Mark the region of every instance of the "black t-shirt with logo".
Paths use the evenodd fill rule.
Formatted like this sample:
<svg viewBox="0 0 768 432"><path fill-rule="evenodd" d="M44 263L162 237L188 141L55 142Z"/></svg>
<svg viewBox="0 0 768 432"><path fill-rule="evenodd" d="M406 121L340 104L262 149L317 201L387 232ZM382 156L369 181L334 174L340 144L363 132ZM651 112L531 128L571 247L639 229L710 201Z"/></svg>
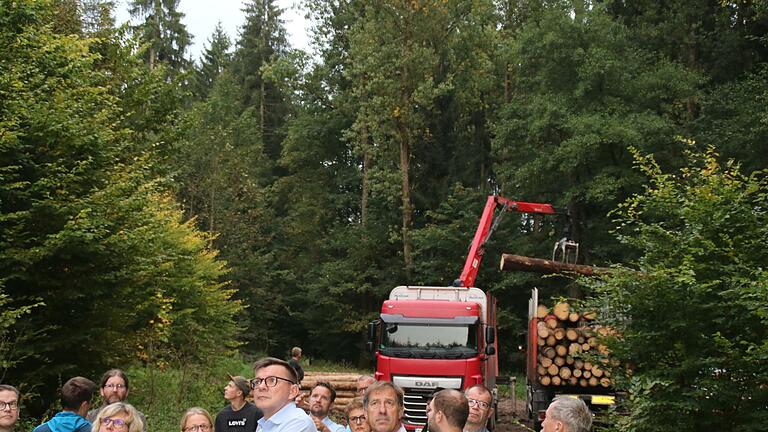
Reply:
<svg viewBox="0 0 768 432"><path fill-rule="evenodd" d="M256 421L263 416L262 412L252 403L247 402L239 411L234 411L229 404L222 409L217 415L215 421L215 432L252 432L256 431L258 425Z"/></svg>

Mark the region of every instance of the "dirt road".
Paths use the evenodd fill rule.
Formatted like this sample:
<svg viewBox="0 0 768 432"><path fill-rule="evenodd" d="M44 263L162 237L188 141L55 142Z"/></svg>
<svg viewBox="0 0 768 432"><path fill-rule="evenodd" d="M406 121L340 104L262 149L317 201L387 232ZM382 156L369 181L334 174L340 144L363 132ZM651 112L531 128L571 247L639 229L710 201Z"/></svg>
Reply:
<svg viewBox="0 0 768 432"><path fill-rule="evenodd" d="M517 400L514 407L512 398L500 398L498 408L498 422L495 431L498 432L533 432L528 423L522 420L525 418L525 401Z"/></svg>

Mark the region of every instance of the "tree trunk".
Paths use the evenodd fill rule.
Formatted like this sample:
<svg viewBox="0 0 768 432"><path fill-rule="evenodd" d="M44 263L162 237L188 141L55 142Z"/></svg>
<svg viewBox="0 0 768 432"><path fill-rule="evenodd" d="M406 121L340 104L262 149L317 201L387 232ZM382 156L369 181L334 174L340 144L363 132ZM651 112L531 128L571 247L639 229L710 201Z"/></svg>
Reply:
<svg viewBox="0 0 768 432"><path fill-rule="evenodd" d="M610 272L610 268L596 267L585 265L569 264L548 260L510 254L503 254L500 263L500 269L503 271L523 271L547 274L567 274L569 273L587 276L596 276Z"/></svg>

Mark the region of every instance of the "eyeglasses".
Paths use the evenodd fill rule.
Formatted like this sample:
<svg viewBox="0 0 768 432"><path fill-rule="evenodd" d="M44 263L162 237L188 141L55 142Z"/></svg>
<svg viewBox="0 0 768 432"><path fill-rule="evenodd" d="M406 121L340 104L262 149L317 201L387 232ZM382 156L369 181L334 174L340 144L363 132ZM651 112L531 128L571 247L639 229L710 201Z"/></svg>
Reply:
<svg viewBox="0 0 768 432"><path fill-rule="evenodd" d="M113 419L109 417L106 417L101 420L102 424L106 427L113 425L114 428L118 428L122 429L127 427L127 424L125 420L121 419Z"/></svg>
<svg viewBox="0 0 768 432"><path fill-rule="evenodd" d="M103 388L106 388L116 390L121 390L127 387L123 384L108 384L103 386Z"/></svg>
<svg viewBox="0 0 768 432"><path fill-rule="evenodd" d="M491 405L487 402L474 399L468 399L468 403L470 407L478 406L482 409L488 409Z"/></svg>
<svg viewBox="0 0 768 432"><path fill-rule="evenodd" d="M255 389L263 383L268 387L276 387L279 381L284 381L288 382L293 385L297 384L294 381L280 377L274 376L270 376L263 378L254 378L249 381L251 389Z"/></svg>
<svg viewBox="0 0 768 432"><path fill-rule="evenodd" d="M199 425L194 425L183 429L183 432L196 432L198 431L203 432L207 432L211 430L211 426L207 424L197 424Z"/></svg>
<svg viewBox="0 0 768 432"><path fill-rule="evenodd" d="M18 409L18 401L4 402L0 402L0 411L8 410L13 411L17 409Z"/></svg>
<svg viewBox="0 0 768 432"><path fill-rule="evenodd" d="M351 417L349 418L349 422L352 423L360 424L366 421L367 419L365 415L360 415L362 416L357 416Z"/></svg>

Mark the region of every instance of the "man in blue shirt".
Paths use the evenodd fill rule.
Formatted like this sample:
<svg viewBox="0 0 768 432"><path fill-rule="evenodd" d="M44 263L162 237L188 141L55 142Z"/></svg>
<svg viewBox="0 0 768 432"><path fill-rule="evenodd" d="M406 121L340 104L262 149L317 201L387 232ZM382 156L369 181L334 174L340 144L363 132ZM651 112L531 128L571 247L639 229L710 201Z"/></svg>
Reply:
<svg viewBox="0 0 768 432"><path fill-rule="evenodd" d="M366 411L366 416L371 427L372 432L407 432L401 421L404 413L404 394L401 388L387 381L378 381L367 388L363 401Z"/></svg>
<svg viewBox="0 0 768 432"><path fill-rule="evenodd" d="M51 420L36 427L32 432L91 432L91 423L85 419L89 409L92 397L97 388L96 384L87 378L81 377L74 377L67 381L63 386L61 390L61 404L63 411L56 414Z"/></svg>
<svg viewBox="0 0 768 432"><path fill-rule="evenodd" d="M298 408L294 402L300 391L298 384L298 377L294 368L285 361L275 358L268 357L258 360L253 366L255 378L250 381L255 405L262 411L263 417L258 420L258 432L317 432L314 422L302 409Z"/></svg>
<svg viewBox="0 0 768 432"><path fill-rule="evenodd" d="M336 397L336 391L330 383L326 382L317 382L312 389L310 394L309 405L311 416L319 432L343 432L345 427L334 422L328 417Z"/></svg>

